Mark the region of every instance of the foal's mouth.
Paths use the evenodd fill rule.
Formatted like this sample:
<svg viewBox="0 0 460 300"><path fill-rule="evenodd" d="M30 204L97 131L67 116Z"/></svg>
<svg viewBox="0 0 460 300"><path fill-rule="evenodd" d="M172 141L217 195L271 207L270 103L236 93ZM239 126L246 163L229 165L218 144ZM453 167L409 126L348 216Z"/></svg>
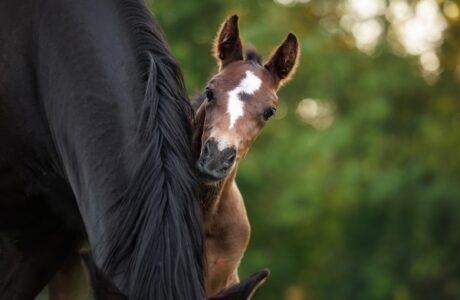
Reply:
<svg viewBox="0 0 460 300"><path fill-rule="evenodd" d="M228 170L221 170L220 172L209 170L205 168L202 161L198 160L196 164L196 169L200 180L205 183L211 184L216 183L224 179L228 174Z"/></svg>
<svg viewBox="0 0 460 300"><path fill-rule="evenodd" d="M230 145L222 149L221 148L217 140L211 138L206 141L203 147L201 154L196 164L196 169L201 180L207 183L214 183L222 180L226 178L233 167L235 163L237 152L235 147Z"/></svg>

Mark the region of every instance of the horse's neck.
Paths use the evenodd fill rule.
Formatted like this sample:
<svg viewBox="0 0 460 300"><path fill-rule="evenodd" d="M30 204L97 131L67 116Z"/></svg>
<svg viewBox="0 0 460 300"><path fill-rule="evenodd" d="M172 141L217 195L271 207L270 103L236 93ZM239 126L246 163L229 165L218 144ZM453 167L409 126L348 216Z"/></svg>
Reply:
<svg viewBox="0 0 460 300"><path fill-rule="evenodd" d="M238 162L236 162L234 167L228 176L216 183L210 184L200 182L200 192L202 204L203 215L205 219L211 214L216 211L219 206L224 195L226 195L232 187L236 177Z"/></svg>
<svg viewBox="0 0 460 300"><path fill-rule="evenodd" d="M41 98L50 130L56 145L65 178L70 184L75 195L86 228L97 265L109 274L117 274L113 281L127 295L134 299L184 299L184 295L189 295L191 299L204 299L200 279L202 272L200 258L201 239L195 199L191 193L196 187L192 175L188 110L179 72L151 19L141 0L126 1L125 10L115 5L120 1L105 0L97 1L88 0L70 1L47 0L41 1L43 14L37 27L40 32L33 35L39 37L37 60ZM151 272L143 264L154 265L160 260L159 272ZM165 277L172 274L177 280L171 281ZM161 206L162 218L158 218L159 208ZM143 78L142 74L148 74L148 80ZM173 249L166 253L163 248ZM179 243L185 247L175 247Z"/></svg>
<svg viewBox="0 0 460 300"><path fill-rule="evenodd" d="M111 229L104 218L94 216L103 215L113 201L117 200L130 183L135 164L133 160L140 155L140 147L130 139L135 133L132 120L136 120L137 116L136 112L143 100L144 84L136 74L140 73L135 52L132 46L132 38L113 1L108 0L94 1L61 1L50 0L40 2L40 16L36 24L38 40L37 68L40 94L44 113L59 155L65 177L70 183L75 194L92 244L99 241L104 232ZM96 259L100 264L99 257L96 252ZM105 21L99 20L102 14Z"/></svg>

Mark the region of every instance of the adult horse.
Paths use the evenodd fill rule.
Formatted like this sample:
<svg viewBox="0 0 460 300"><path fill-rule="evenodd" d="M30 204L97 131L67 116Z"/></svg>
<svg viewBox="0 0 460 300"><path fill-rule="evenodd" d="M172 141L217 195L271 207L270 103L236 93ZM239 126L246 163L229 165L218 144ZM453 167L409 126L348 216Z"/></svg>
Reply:
<svg viewBox="0 0 460 300"><path fill-rule="evenodd" d="M198 204L195 198L196 185L193 174L191 143L191 115L180 72L168 49L159 29L142 0L2 0L0 4L0 299L33 299L72 254L86 233L98 265L128 299L205 299L202 281L202 242Z"/></svg>

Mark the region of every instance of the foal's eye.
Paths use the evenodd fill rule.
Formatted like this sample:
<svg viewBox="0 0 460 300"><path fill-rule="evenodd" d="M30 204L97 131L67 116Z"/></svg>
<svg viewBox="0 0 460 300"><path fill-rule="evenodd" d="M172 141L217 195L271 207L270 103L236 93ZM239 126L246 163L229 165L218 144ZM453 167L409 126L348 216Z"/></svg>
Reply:
<svg viewBox="0 0 460 300"><path fill-rule="evenodd" d="M273 107L269 107L271 108L266 109L263 114L263 117L265 121L266 121L271 118L271 117L275 115L276 111L277 110Z"/></svg>
<svg viewBox="0 0 460 300"><path fill-rule="evenodd" d="M208 88L207 88L205 92L206 94L207 100L208 98L208 103L214 101L215 99L214 93L212 89Z"/></svg>

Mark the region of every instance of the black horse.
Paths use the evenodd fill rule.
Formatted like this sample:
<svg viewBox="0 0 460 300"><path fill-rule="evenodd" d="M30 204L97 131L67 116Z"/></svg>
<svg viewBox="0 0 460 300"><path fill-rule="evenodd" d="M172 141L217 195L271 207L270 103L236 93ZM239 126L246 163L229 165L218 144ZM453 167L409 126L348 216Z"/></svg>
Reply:
<svg viewBox="0 0 460 300"><path fill-rule="evenodd" d="M88 238L97 264L128 299L205 299L202 281L202 242L199 209L195 196L196 184L193 173L191 142L191 112L184 89L181 73L149 11L141 0L1 0L0 5L0 299L33 299L75 251L82 239Z"/></svg>

